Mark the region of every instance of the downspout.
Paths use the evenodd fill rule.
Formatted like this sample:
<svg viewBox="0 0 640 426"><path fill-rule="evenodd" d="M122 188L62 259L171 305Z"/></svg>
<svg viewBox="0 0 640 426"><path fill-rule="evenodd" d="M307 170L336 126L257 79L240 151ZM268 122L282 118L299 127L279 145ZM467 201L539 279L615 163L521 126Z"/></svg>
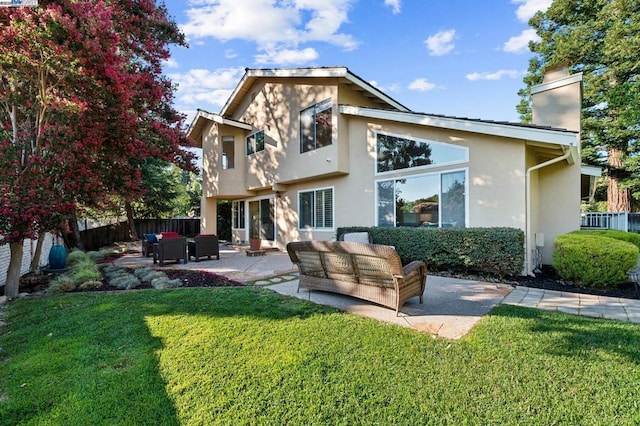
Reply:
<svg viewBox="0 0 640 426"><path fill-rule="evenodd" d="M531 173L534 171L565 160L571 156L571 148L569 148L563 155L528 168L526 172L526 218L525 241L525 273L534 277L532 265L532 251L533 247L530 247L531 237L532 237L531 202Z"/></svg>

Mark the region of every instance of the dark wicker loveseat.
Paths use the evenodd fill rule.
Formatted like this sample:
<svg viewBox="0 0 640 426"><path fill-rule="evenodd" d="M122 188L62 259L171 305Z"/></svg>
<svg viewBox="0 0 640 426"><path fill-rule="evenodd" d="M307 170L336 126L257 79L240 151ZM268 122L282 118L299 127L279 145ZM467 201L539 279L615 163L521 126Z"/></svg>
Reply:
<svg viewBox="0 0 640 426"><path fill-rule="evenodd" d="M395 309L397 314L401 306L411 297L418 296L422 304L426 284L427 270L425 263L420 261L414 261L403 267L399 256L393 247L373 244L333 241L304 241L288 243L287 248L291 261L298 266L300 272L299 289L319 290L343 294L366 300Z"/></svg>

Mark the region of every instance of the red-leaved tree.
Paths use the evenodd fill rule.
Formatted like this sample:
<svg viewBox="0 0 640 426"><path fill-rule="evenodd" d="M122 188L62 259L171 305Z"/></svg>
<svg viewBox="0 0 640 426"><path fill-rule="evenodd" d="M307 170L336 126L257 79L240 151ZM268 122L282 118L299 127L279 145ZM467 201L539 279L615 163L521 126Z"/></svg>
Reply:
<svg viewBox="0 0 640 426"><path fill-rule="evenodd" d="M139 165L144 158L157 157L193 171L193 155L180 147L189 144L182 129L183 119L172 107L173 87L161 74L161 64L169 55L168 46L173 43L184 44L184 39L164 9L151 0L76 1L72 0L41 1L39 8L0 8L0 171L0 244L10 244L11 257L4 293L10 298L17 296L24 239L36 237L39 233L60 228L66 219L75 215L78 204L95 205L114 193L131 200L141 193Z"/></svg>

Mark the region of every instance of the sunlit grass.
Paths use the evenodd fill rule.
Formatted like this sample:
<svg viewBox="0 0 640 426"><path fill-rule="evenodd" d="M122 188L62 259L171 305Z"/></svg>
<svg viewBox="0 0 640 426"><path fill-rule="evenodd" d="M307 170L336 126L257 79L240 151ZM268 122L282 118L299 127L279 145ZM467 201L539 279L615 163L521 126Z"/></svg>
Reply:
<svg viewBox="0 0 640 426"><path fill-rule="evenodd" d="M0 330L0 420L1 424L466 424L634 424L640 422L640 401L637 396L640 379L640 325L504 306L498 308L461 341L449 341L253 288L202 288L178 290L72 294L15 301L7 309L7 326Z"/></svg>

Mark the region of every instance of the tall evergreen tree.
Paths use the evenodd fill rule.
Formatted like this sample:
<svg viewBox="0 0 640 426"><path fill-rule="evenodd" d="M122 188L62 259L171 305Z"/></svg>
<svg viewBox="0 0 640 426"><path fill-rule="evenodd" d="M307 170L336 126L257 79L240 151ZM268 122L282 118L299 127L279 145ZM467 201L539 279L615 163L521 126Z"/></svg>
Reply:
<svg viewBox="0 0 640 426"><path fill-rule="evenodd" d="M640 169L638 136L640 129L640 2L632 0L555 0L546 12L536 14L528 23L535 29L542 41L530 43L530 49L537 55L531 59L528 73L524 80L526 87L519 92L522 100L517 108L524 122L531 122L531 105L530 86L542 83L544 68L566 63L573 72L583 72L584 92L582 130L582 156L585 163L604 167L608 178L608 211L631 211L633 197L640 198L640 178L636 172Z"/></svg>

